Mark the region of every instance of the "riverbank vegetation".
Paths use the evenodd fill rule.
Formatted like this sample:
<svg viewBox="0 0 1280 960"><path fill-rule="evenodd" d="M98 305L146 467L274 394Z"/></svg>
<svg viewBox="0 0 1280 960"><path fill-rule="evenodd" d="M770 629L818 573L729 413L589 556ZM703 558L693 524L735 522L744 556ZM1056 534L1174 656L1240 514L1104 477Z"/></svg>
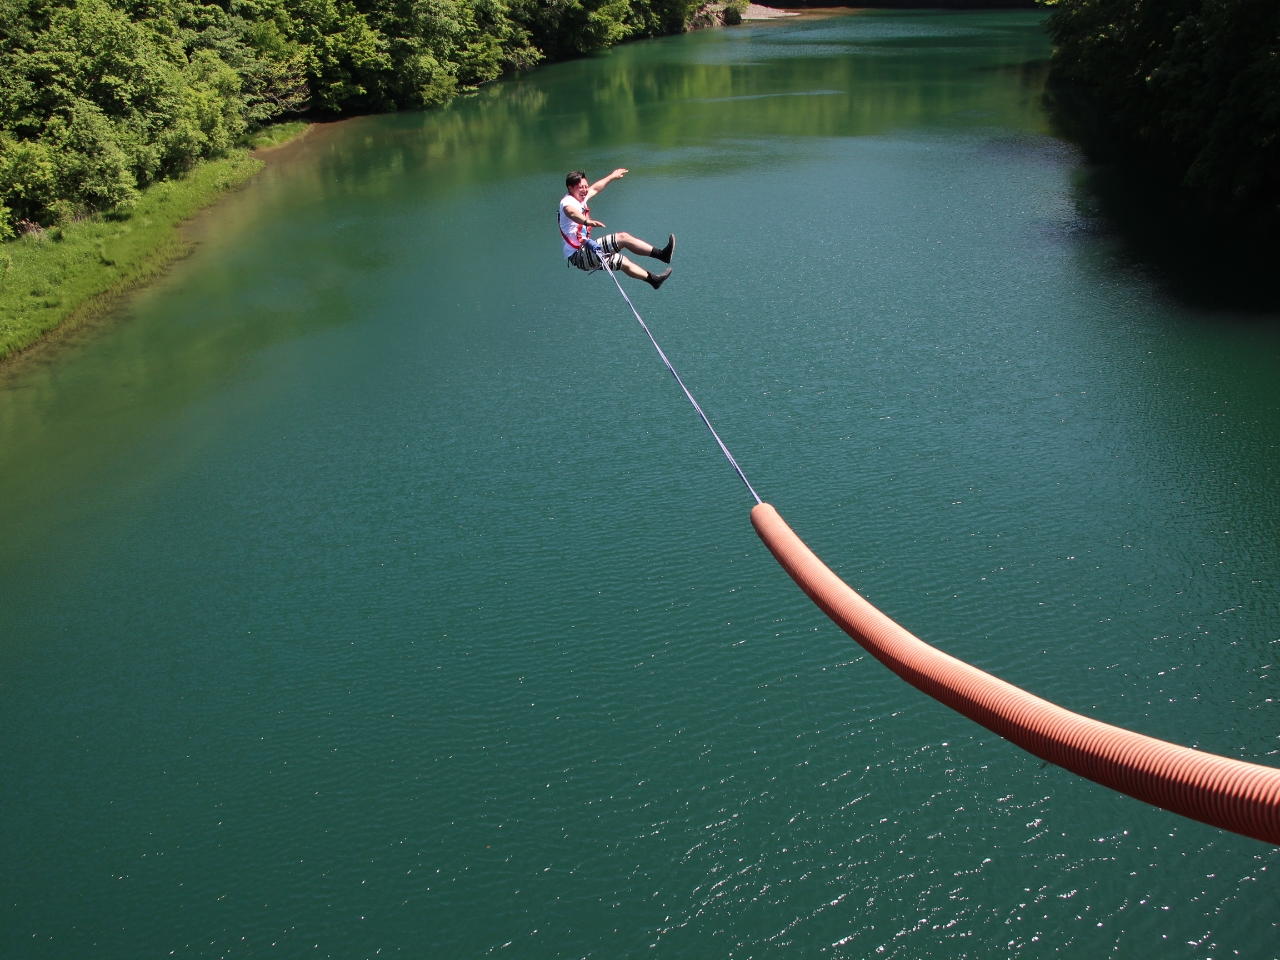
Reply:
<svg viewBox="0 0 1280 960"><path fill-rule="evenodd" d="M219 195L254 175L263 163L242 151L198 165L185 176L156 184L141 193L127 213L86 218L47 228L30 228L18 241L0 246L0 360L19 352L57 328L68 329L78 320L88 318L122 292L150 279L190 249L175 227L214 201Z"/></svg>
<svg viewBox="0 0 1280 960"><path fill-rule="evenodd" d="M1102 215L1121 243L1119 255L1156 278L1177 299L1200 308L1269 314L1280 310L1280 274L1274 267L1280 252L1280 4L1273 0L1049 0L1052 11L1046 23L1055 44L1045 93L1057 129L1080 144L1092 163L1079 182L1083 206Z"/></svg>
<svg viewBox="0 0 1280 960"><path fill-rule="evenodd" d="M1140 162L1150 174L1173 181L1207 205L1273 213L1280 200L1280 3L1271 0L1069 0L1049 1L1053 9L1047 23L1054 44L1049 90L1058 119L1096 159Z"/></svg>
<svg viewBox="0 0 1280 960"><path fill-rule="evenodd" d="M321 118L440 104L462 90L541 61L591 52L626 38L681 31L693 4L686 0L278 0L0 0L0 237L71 222L97 212L130 208L147 185L175 177L203 160L223 156L246 136L282 118Z"/></svg>

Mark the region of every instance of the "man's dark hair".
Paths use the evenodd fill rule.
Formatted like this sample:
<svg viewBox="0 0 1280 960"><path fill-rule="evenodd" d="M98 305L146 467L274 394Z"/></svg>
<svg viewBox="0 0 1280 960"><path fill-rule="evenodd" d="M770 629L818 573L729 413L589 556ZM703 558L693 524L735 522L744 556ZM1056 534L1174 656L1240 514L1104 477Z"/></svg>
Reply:
<svg viewBox="0 0 1280 960"><path fill-rule="evenodd" d="M582 171L571 171L566 177L566 184L567 188L571 189L579 182L588 178L586 173Z"/></svg>

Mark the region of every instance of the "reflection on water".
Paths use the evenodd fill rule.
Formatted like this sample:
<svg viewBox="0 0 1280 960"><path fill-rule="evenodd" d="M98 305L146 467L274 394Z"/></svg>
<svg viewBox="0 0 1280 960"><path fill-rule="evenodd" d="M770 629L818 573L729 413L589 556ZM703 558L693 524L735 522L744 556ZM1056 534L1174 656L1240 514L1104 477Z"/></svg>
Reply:
<svg viewBox="0 0 1280 960"><path fill-rule="evenodd" d="M0 501L0 522L13 542L50 519L43 511L74 498L106 476L133 472L137 445L183 411L239 377L245 362L268 348L351 320L356 314L349 283L351 272L368 268L357 250L334 259L334 248L327 244L296 247L309 263L304 274L274 268L270 282L248 289L244 281L256 271L232 250L222 250L224 261L206 270L199 261L177 265L173 276L155 289L144 292L101 327L92 329L78 342L18 366L5 377L0 395L0 476L4 477L5 496ZM233 215L209 230L226 238L244 225ZM168 293L178 284L183 290L182 302L176 308ZM330 238L343 236L343 227L336 224ZM219 244L217 235L205 241Z"/></svg>
<svg viewBox="0 0 1280 960"><path fill-rule="evenodd" d="M1181 307L1142 271L1124 269L1079 198L1080 154L1047 131L1040 93L1048 44L1037 14L861 13L767 24L637 44L490 87L439 112L364 118L322 128L205 220L197 254L53 363L12 375L0 390L0 718L0 951L6 956L868 956L1115 955L1268 956L1277 940L1278 851L1169 816L1046 767L905 686L828 625L753 537L745 494L604 277L565 270L551 214L567 169L632 169L592 206L610 227L681 239L671 282L636 302L756 486L839 573L925 639L1069 707L1181 743L1275 764L1280 403L1275 326Z"/></svg>
<svg viewBox="0 0 1280 960"><path fill-rule="evenodd" d="M1053 84L1045 101L1055 129L1079 143L1095 165L1081 170L1076 179L1080 211L1094 223L1092 228L1113 241L1115 262L1123 269L1138 269L1154 279L1169 296L1198 309L1241 311L1264 316L1280 313L1280 272L1274 268L1280 257L1280 210L1252 210L1243 197L1212 208L1188 192L1162 168L1160 159L1135 153L1103 120L1090 98L1066 84Z"/></svg>

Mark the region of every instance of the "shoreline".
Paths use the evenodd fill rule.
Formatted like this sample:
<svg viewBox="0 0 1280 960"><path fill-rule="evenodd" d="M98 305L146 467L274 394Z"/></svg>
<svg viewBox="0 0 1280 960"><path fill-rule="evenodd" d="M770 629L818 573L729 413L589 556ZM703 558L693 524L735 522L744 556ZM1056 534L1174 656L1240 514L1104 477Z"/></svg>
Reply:
<svg viewBox="0 0 1280 960"><path fill-rule="evenodd" d="M281 149L304 139L316 124L295 122L266 128L257 138L228 156L198 164L182 178L155 184L145 190L134 208L125 217L102 216L35 232L0 246L0 373L6 378L29 364L51 359L55 350L108 315L129 293L161 277L176 262L190 255L198 245L189 228L193 220L254 178Z"/></svg>

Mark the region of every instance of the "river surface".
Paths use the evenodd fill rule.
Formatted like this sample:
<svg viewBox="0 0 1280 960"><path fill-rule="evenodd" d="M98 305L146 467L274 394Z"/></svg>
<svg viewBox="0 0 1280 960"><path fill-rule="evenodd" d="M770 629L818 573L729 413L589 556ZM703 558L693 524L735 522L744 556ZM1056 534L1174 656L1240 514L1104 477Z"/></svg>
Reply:
<svg viewBox="0 0 1280 960"><path fill-rule="evenodd" d="M1071 709L1184 744L1280 766L1280 391L1278 319L1188 308L1123 256L1080 192L1081 157L1049 131L1039 98L1048 44L1037 13L871 13L805 18L641 43L492 86L443 110L359 119L316 131L200 222L198 252L80 341L6 376L0 395L0 953L9 958L288 957L1272 957L1280 953L1278 850L1150 808L1042 763L904 685L825 620L769 557L747 521L751 502L606 277L565 270L552 220L567 169L632 170L591 204L609 226L678 245L673 279L658 293L630 280L627 289L759 491L848 582L922 638Z"/></svg>

